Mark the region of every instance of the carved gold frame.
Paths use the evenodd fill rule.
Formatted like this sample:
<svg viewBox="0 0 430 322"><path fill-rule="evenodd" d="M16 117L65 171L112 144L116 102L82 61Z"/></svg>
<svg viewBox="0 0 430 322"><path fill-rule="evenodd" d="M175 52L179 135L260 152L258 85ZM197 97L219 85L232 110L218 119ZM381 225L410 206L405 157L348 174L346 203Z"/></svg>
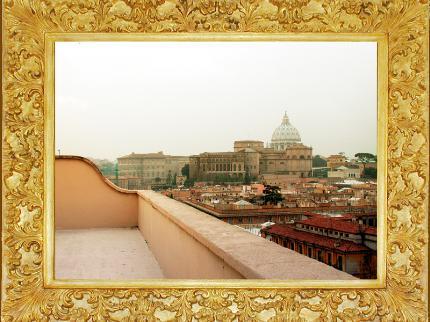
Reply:
<svg viewBox="0 0 430 322"><path fill-rule="evenodd" d="M2 320L153 320L157 319L246 320L367 320L408 321L425 320L428 312L428 172L429 106L428 6L427 1L363 0L231 0L152 0L70 0L58 1L6 0L3 4L3 50L2 171L3 175L2 196ZM341 282L289 281L171 281L136 282L86 281L58 281L53 279L52 206L53 141L53 99L53 45L56 40L77 40L172 40L277 40L376 40L378 44L378 154L382 151L387 160L377 167L387 176L378 176L378 187L385 187L378 194L378 212L382 211L384 218L378 222L378 279L345 285Z"/></svg>

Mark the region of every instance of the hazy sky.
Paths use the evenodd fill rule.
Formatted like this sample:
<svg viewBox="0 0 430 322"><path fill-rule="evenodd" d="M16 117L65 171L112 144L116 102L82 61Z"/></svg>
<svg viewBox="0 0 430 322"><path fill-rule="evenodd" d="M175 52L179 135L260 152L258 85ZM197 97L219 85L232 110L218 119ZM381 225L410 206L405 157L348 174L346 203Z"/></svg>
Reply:
<svg viewBox="0 0 430 322"><path fill-rule="evenodd" d="M182 155L233 150L233 140L250 139L269 142L276 127L280 125L285 110L291 122L299 131L303 143L313 147L313 153L326 155L343 152L350 156L358 152L376 153L377 80L376 43L365 42L117 42L56 42L56 96L56 147L61 153L112 159L134 152L143 153L162 151L167 154Z"/></svg>

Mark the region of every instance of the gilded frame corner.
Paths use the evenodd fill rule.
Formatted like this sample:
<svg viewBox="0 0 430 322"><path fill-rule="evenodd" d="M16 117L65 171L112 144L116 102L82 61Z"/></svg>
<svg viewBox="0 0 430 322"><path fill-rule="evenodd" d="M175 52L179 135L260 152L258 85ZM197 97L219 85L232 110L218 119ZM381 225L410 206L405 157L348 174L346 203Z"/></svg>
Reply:
<svg viewBox="0 0 430 322"><path fill-rule="evenodd" d="M299 0L287 1L270 0L196 1L157 0L153 1L114 0L66 1L57 2L24 0L8 0L3 3L3 46L2 180L2 320L136 320L147 319L264 320L270 319L289 320L426 320L428 312L428 239L429 121L428 117L429 55L429 6L426 0L418 1ZM383 128L384 136L378 135L378 156L382 145L386 160L382 169L386 177L378 176L378 184L384 183L384 208L378 201L378 211L384 209L383 237L384 257L378 264L379 285L342 288L337 285L325 288L313 284L286 287L281 284L227 287L219 283L207 285L182 285L167 284L158 288L119 284L105 287L90 284L55 285L46 267L51 249L48 210L53 201L46 189L53 163L47 143L52 139L53 120L47 109L53 99L47 84L52 83L49 60L53 39L68 39L80 34L89 39L113 36L129 40L134 36L158 39L176 37L186 40L201 38L203 34L210 38L237 37L260 39L289 36L301 40L313 35L319 39L377 35L378 44L378 64L385 62L385 66L378 65L378 75L385 73L387 77L378 79L378 109L388 109L378 117L378 131Z"/></svg>

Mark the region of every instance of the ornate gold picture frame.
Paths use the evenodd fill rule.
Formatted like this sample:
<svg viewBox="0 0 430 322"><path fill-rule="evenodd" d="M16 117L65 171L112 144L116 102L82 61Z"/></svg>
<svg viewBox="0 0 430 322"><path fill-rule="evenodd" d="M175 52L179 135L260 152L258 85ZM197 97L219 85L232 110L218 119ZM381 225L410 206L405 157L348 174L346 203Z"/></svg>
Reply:
<svg viewBox="0 0 430 322"><path fill-rule="evenodd" d="M6 321L77 320L240 320L391 320L407 321L426 320L428 312L428 170L429 108L428 1L326 1L310 0L282 1L72 1L57 2L21 0L3 2L3 47L2 174L2 319ZM54 40L207 40L241 40L251 40L372 40L378 42L378 109L386 109L378 118L378 131L385 129L378 137L378 153L386 157L381 168L387 177L378 176L378 185L382 183L382 192L378 192L378 212L384 213L378 223L378 280L370 281L319 283L312 281L277 281L241 282L184 280L175 282L171 280L142 282L58 282L53 279L52 268L53 227L52 194L46 192L52 184L53 162L52 130L53 48Z"/></svg>

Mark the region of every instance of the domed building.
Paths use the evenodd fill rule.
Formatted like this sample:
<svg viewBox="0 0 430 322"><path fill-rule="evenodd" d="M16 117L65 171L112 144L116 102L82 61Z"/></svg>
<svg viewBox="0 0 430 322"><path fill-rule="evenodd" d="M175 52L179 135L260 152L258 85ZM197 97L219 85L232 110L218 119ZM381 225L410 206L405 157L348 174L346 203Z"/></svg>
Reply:
<svg viewBox="0 0 430 322"><path fill-rule="evenodd" d="M277 127L273 133L271 141L268 147L264 147L264 142L257 140L240 140L234 142L234 152L206 152L198 155L190 156L190 178L197 181L230 182L246 181L246 177L252 181L259 178L269 184L279 185L280 181L290 178L305 178L312 175L312 147L306 146L302 144L299 132L290 122L285 112L281 125Z"/></svg>
<svg viewBox="0 0 430 322"><path fill-rule="evenodd" d="M301 141L300 135L298 131L290 122L286 112L285 113L281 125L277 127L273 133L270 145L274 150L280 151L284 150L288 147L295 144L300 143Z"/></svg>

